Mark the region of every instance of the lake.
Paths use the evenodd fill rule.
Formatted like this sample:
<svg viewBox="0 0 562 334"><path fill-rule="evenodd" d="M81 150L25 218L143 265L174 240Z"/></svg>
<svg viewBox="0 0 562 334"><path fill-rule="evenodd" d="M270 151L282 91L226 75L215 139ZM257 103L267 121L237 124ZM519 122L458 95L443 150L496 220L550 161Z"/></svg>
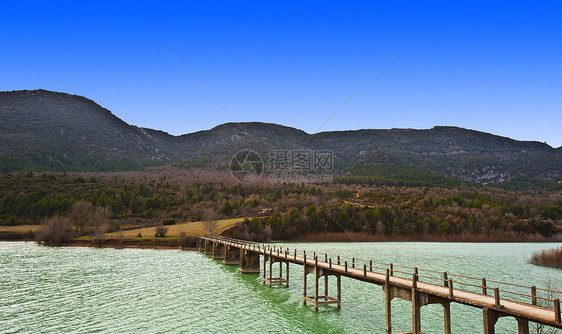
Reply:
<svg viewBox="0 0 562 334"><path fill-rule="evenodd" d="M259 333L384 333L384 293L379 286L342 277L342 307L340 311L333 306L322 306L315 313L312 306L302 307L302 266L290 265L290 287L265 287L258 275L240 275L235 266L222 266L222 262L193 251L130 249L106 249L71 247L40 247L33 243L17 242L0 242L0 333L57 333L64 332L161 333L165 332L240 333L254 332ZM533 252L560 245L551 243L416 243L328 243L276 244L288 247L381 261L528 285L545 286L549 280L561 290L562 270L535 266L526 262ZM482 333L482 310L452 303L452 333ZM422 331L429 333L443 333L442 306L428 305L421 308ZM411 331L411 302L393 299L393 332ZM495 333L516 333L516 321L511 318L500 318ZM335 279L331 279L329 288L335 293ZM309 293L313 291L312 279L309 279Z"/></svg>

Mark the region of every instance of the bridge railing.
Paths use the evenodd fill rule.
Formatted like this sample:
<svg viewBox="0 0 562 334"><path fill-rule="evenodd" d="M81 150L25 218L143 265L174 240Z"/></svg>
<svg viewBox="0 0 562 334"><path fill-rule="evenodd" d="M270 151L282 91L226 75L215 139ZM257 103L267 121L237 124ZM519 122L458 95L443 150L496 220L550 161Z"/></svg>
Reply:
<svg viewBox="0 0 562 334"><path fill-rule="evenodd" d="M349 257L299 249L235 239L213 236L216 240L241 244L247 247L282 257L316 259L320 262L342 265L348 268L362 269L365 275L371 273L386 274L387 269L391 276L400 277L448 287L451 294L455 289L486 295L494 296L497 304L501 303L501 299L553 309L555 313L555 319L560 319L560 300L562 296L562 291L551 289L487 279L482 277L476 277L447 272L377 261L372 259L364 259L353 257ZM503 297L506 293L510 298L500 297L500 292Z"/></svg>
<svg viewBox="0 0 562 334"><path fill-rule="evenodd" d="M257 242L246 240L230 238L225 237L218 235L203 235L199 234L194 236L200 238L205 238L218 240L227 242L243 244L258 244Z"/></svg>

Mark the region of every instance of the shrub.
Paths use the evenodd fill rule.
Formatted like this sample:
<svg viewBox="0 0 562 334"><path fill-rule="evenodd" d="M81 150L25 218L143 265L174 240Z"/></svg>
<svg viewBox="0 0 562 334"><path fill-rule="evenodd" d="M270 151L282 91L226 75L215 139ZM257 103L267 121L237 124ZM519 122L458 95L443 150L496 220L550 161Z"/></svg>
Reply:
<svg viewBox="0 0 562 334"><path fill-rule="evenodd" d="M182 249L193 248L196 246L196 238L193 236L188 236L185 232L181 232L179 238L178 237L179 245L180 245Z"/></svg>
<svg viewBox="0 0 562 334"><path fill-rule="evenodd" d="M562 247L558 247L560 248L547 249L537 253L534 253L529 261L532 264L543 266L546 266L558 268L562 268Z"/></svg>
<svg viewBox="0 0 562 334"><path fill-rule="evenodd" d="M160 226L156 227L155 232L155 237L165 237L168 231L168 228L162 225L163 226Z"/></svg>
<svg viewBox="0 0 562 334"><path fill-rule="evenodd" d="M119 221L115 221L113 225L113 229L116 231L119 231L121 228L121 223Z"/></svg>
<svg viewBox="0 0 562 334"><path fill-rule="evenodd" d="M43 223L41 229L37 234L36 240L39 244L54 245L58 245L66 243L70 241L72 237L71 232L71 226L67 217L55 216L47 219Z"/></svg>
<svg viewBox="0 0 562 334"><path fill-rule="evenodd" d="M172 218L167 218L162 221L162 224L166 226L169 225L173 225L177 222L174 221L176 220Z"/></svg>

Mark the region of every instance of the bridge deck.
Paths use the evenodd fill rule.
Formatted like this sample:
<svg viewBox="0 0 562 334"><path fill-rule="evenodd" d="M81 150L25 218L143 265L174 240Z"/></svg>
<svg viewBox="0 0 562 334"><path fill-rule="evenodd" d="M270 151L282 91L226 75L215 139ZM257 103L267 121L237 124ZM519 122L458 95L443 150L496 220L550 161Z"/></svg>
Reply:
<svg viewBox="0 0 562 334"><path fill-rule="evenodd" d="M562 322L557 322L555 318L555 313L554 309L503 298L499 298L499 306L494 295L486 295L456 288L452 289L453 294L451 296L449 287L425 282L417 280L416 285L416 291L451 301L480 308L485 308L498 311L505 315L510 315L526 319L530 321L546 324L558 328L562 328ZM258 248L254 244L230 241L229 239L221 239L202 237L200 238L234 246L238 248L245 249L253 253L270 256L281 260L300 265L314 266L334 273L343 276L383 286L387 279L386 274L374 272L360 268L347 267L343 264L332 263L301 256L297 256L276 250L277 251L267 250L262 247ZM389 285L411 290L414 285L414 280L402 277L389 275L388 279Z"/></svg>

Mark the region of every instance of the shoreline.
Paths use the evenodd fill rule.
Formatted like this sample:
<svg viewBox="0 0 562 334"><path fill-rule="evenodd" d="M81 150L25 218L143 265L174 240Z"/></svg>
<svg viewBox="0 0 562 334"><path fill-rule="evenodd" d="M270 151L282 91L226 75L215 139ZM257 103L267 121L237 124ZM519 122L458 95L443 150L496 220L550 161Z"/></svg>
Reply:
<svg viewBox="0 0 562 334"><path fill-rule="evenodd" d="M137 249L185 250L192 251L197 251L197 247L193 246L182 246L180 242L179 238L170 238L162 239L158 238L142 239L138 240L125 238L123 239L108 239L100 241L95 241L91 239L83 239L71 240L70 242L56 245L49 245L56 247L81 247L104 248L122 249L126 248ZM562 242L562 236L547 238L540 238L529 240L440 240L437 238L430 240L419 238L396 238L380 236L377 238L373 238L369 240L326 240L326 238L303 238L300 240L280 240L264 241L259 243L294 243L298 244L317 243L364 243L375 242L384 243L388 242L421 243L499 243L553 243ZM37 242L33 239L29 238L9 238L11 239L0 238L0 242Z"/></svg>
<svg viewBox="0 0 562 334"><path fill-rule="evenodd" d="M539 243L562 242L562 234L557 234L556 236L548 237L537 235L522 236L517 234L507 233L477 234L461 234L455 235L425 234L408 236L400 235L376 235L358 232L353 233L338 232L340 233L321 233L304 235L293 239L287 242L437 242L460 243Z"/></svg>

